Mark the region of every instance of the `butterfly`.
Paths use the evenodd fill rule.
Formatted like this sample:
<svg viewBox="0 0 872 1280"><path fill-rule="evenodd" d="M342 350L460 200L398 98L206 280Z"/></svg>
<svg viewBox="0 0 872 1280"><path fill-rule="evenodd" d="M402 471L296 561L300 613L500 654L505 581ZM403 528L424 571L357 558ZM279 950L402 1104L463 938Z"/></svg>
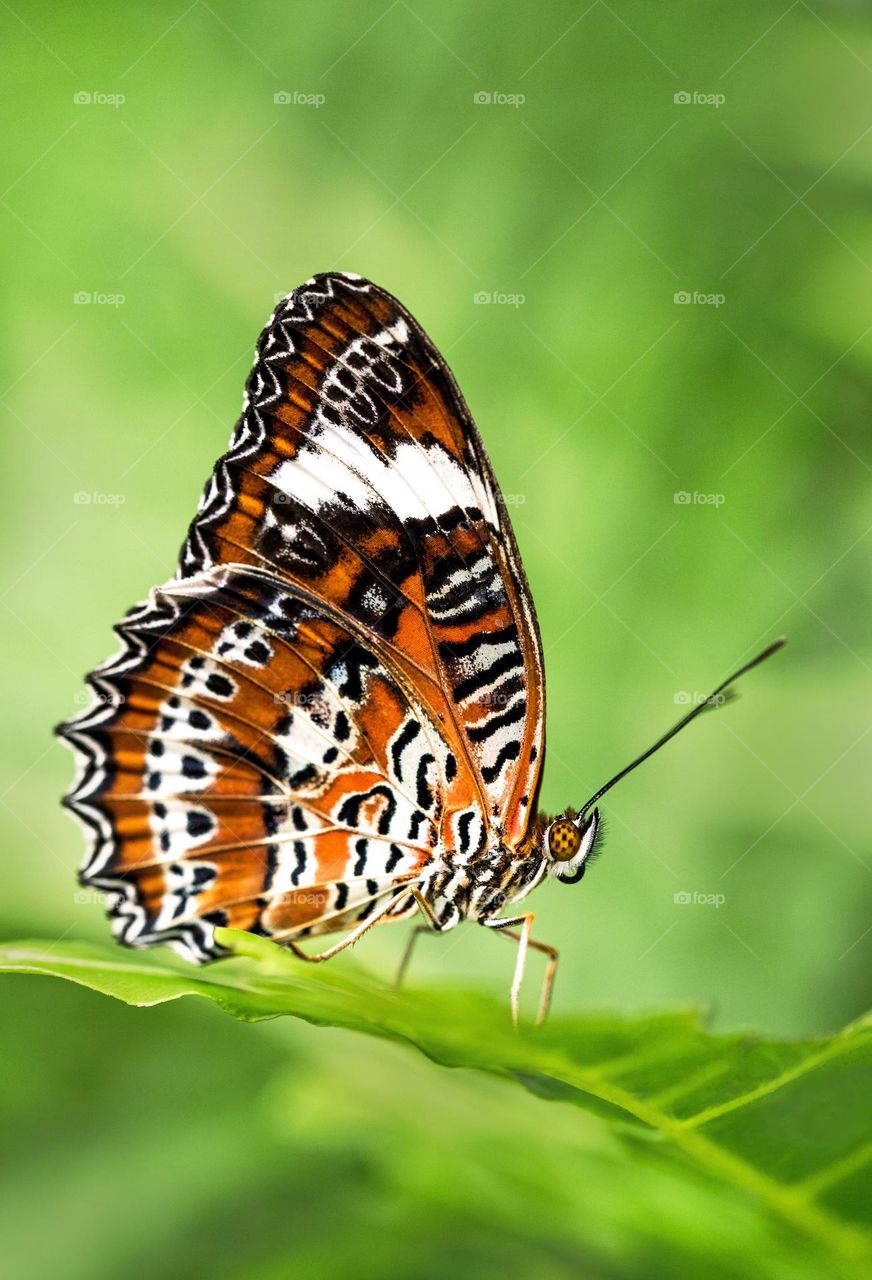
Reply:
<svg viewBox="0 0 872 1280"><path fill-rule="evenodd" d="M442 934L469 919L513 939L518 948L510 1003L516 1022L526 955L531 947L547 957L538 1017L547 1013L558 952L532 936L533 914L517 908L546 876L577 884L593 857L602 831L597 802L610 786L714 701L703 703L581 808L552 819L537 814L544 752L545 680L536 615L507 511L478 431L451 371L419 324L391 294L355 274L331 273L315 277L280 301L262 333L230 447L214 468L183 546L177 572L117 624L121 651L87 676L94 704L58 729L79 757L79 777L64 802L84 825L90 842L80 881L106 893L115 937L130 947L168 943L189 959L203 963L230 954L216 939L217 926L251 931L286 945L303 960L325 961L376 925L421 915L425 926ZM336 933L342 938L320 952L304 950L304 940Z"/></svg>

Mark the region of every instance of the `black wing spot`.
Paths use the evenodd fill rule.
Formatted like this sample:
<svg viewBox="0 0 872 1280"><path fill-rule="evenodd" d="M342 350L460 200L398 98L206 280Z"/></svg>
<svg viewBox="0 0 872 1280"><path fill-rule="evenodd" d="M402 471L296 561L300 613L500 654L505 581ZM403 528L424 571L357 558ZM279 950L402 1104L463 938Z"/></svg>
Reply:
<svg viewBox="0 0 872 1280"><path fill-rule="evenodd" d="M203 761L195 756L189 755L184 755L181 761L181 770L182 774L185 778L197 780L204 779L207 775L207 770Z"/></svg>
<svg viewBox="0 0 872 1280"><path fill-rule="evenodd" d="M212 673L207 678L205 682L207 689L217 697L226 698L231 697L234 691L234 686L230 680L224 675L217 673Z"/></svg>
<svg viewBox="0 0 872 1280"><path fill-rule="evenodd" d="M435 758L429 753L421 757L416 775L416 797L418 805L425 810L429 810L433 804L434 798L428 777L428 771L431 765L435 765Z"/></svg>
<svg viewBox="0 0 872 1280"><path fill-rule="evenodd" d="M186 817L186 826L188 834L193 837L197 837L205 835L213 830L213 822L210 816L203 812L195 810L188 810Z"/></svg>
<svg viewBox="0 0 872 1280"><path fill-rule="evenodd" d="M246 648L245 653L247 659L252 662L262 666L266 664L270 657L270 652L266 643L261 640L255 640Z"/></svg>
<svg viewBox="0 0 872 1280"><path fill-rule="evenodd" d="M409 720L403 726L391 745L391 757L396 775L400 781L404 781L402 770L402 754L404 750L419 734L421 730L420 723L416 720Z"/></svg>
<svg viewBox="0 0 872 1280"><path fill-rule="evenodd" d="M296 840L293 843L293 850L296 860L296 864L294 869L290 876L290 881L295 887L299 886L300 878L306 867L306 857L305 846L302 841Z"/></svg>
<svg viewBox="0 0 872 1280"><path fill-rule="evenodd" d="M365 793L347 797L340 806L337 816L339 822L352 828L357 826L361 809L365 802L377 796L384 797L386 804L378 821L378 833L384 835L389 834L391 825L397 809L397 802L396 797L391 789L383 784L377 784Z"/></svg>
<svg viewBox="0 0 872 1280"><path fill-rule="evenodd" d="M498 753L493 765L482 768L482 779L489 784L496 781L504 764L518 758L520 750L518 741L512 741L503 745Z"/></svg>
<svg viewBox="0 0 872 1280"><path fill-rule="evenodd" d="M289 779L289 785L294 789L298 789L307 784L315 780L318 776L317 771L312 763L307 763L295 772Z"/></svg>

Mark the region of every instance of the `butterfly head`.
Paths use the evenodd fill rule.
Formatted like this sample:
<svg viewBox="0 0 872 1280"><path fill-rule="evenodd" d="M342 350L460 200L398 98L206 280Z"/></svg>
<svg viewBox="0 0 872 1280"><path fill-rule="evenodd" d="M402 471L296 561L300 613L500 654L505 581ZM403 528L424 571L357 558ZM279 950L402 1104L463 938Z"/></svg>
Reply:
<svg viewBox="0 0 872 1280"><path fill-rule="evenodd" d="M568 883L577 883L583 876L589 863L597 849L602 830L598 809L588 813L580 813L574 816L570 812L551 821L545 829L543 841L549 874Z"/></svg>

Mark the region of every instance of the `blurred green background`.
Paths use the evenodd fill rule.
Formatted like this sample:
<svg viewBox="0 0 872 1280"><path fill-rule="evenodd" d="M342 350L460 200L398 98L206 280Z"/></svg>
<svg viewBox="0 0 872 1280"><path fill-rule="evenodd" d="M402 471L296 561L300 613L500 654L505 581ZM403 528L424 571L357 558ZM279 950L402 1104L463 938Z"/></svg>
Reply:
<svg viewBox="0 0 872 1280"><path fill-rule="evenodd" d="M740 702L697 726L609 797L606 852L580 888L545 887L535 897L539 934L563 953L554 1011L704 1005L718 1026L792 1035L831 1031L867 1009L872 936L870 645L872 273L872 14L866 6L828 3L560 1L508 10L494 0L266 3L48 4L4 5L3 268L7 323L2 352L5 463L2 790L4 936L107 937L101 908L74 884L81 839L58 805L72 766L50 729L81 702L82 673L112 650L111 623L171 570L206 474L230 435L256 335L279 295L317 271L338 268L367 274L403 299L447 356L475 414L511 509L540 618L550 684L544 807L577 805L730 669L782 631L791 647L746 682ZM89 993L19 978L0 986L8 1044L0 1106L15 1170L0 1217L6 1262L15 1277L284 1276L698 1276L820 1274L813 1259L740 1198L670 1173L577 1112L569 1118L514 1089L437 1070L395 1049L301 1026L238 1027L195 1007L125 1010ZM505 990L510 955L472 927L419 947L417 979ZM403 931L381 930L357 956L378 973L393 968Z"/></svg>

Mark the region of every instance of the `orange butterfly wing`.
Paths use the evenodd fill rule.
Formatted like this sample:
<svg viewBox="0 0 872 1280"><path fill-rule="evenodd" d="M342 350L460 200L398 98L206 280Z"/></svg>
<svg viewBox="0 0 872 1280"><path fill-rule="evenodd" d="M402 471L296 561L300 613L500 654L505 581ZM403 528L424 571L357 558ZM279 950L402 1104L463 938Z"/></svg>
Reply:
<svg viewBox="0 0 872 1280"><path fill-rule="evenodd" d="M419 878L436 860L483 860L496 845L521 854L532 814L543 752L544 678L535 616L509 523L480 438L450 371L418 324L390 295L355 276L320 276L284 299L261 336L241 418L228 451L215 467L183 549L178 574L119 624L122 653L89 676L97 702L60 730L82 757L82 771L67 803L87 826L93 844L81 878L111 893L116 935L131 946L167 941L198 960L215 956L214 925L224 923L283 939L344 927Z"/></svg>

